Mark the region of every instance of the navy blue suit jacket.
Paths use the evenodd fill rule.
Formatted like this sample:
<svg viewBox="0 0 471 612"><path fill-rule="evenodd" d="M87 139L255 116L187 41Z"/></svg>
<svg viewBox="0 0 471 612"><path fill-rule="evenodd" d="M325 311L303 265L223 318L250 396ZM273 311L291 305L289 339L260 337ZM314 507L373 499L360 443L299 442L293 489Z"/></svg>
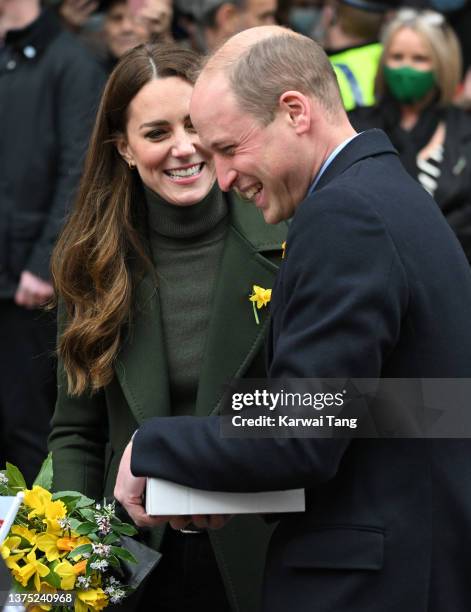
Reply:
<svg viewBox="0 0 471 612"><path fill-rule="evenodd" d="M306 487L307 512L281 519L272 539L267 561L264 609L268 612L382 612L469 611L471 607L470 553L471 547L471 443L467 440L355 440L299 439L221 439L217 418L184 418L153 419L142 426L134 440L132 467L135 474L159 477L204 489L239 491ZM471 377L471 274L465 256L434 200L404 171L388 138L380 130L371 130L353 139L326 170L313 194L298 206L287 238L287 253L273 292L271 335L269 341L270 377L276 378L392 377Z"/></svg>

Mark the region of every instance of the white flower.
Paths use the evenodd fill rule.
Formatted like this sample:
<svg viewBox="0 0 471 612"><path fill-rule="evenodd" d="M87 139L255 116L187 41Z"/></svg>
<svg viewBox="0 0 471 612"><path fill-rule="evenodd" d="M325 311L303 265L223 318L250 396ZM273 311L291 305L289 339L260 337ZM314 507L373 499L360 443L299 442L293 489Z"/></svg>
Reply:
<svg viewBox="0 0 471 612"><path fill-rule="evenodd" d="M71 528L71 524L69 519L65 517L63 518L59 518L58 521L59 526L64 530L69 529Z"/></svg>
<svg viewBox="0 0 471 612"><path fill-rule="evenodd" d="M106 535L110 533L111 529L111 526L110 519L106 516L95 514L95 520L99 528L99 530L102 535Z"/></svg>
<svg viewBox="0 0 471 612"><path fill-rule="evenodd" d="M85 590L90 589L91 585L91 582L90 577L80 576L77 579L77 584L80 589Z"/></svg>
<svg viewBox="0 0 471 612"><path fill-rule="evenodd" d="M92 544L93 552L93 553L98 555L102 557L108 557L111 553L111 546L100 543L96 544Z"/></svg>
<svg viewBox="0 0 471 612"><path fill-rule="evenodd" d="M0 472L0 485L7 485L9 481L8 477L2 472Z"/></svg>
<svg viewBox="0 0 471 612"><path fill-rule="evenodd" d="M108 568L109 565L107 561L103 559L104 560L98 560L91 563L90 566L91 569L96 570L100 572L105 572Z"/></svg>
<svg viewBox="0 0 471 612"><path fill-rule="evenodd" d="M120 603L125 597L125 595L126 595L124 591L120 589L116 589L111 595L110 593L110 600L112 604Z"/></svg>

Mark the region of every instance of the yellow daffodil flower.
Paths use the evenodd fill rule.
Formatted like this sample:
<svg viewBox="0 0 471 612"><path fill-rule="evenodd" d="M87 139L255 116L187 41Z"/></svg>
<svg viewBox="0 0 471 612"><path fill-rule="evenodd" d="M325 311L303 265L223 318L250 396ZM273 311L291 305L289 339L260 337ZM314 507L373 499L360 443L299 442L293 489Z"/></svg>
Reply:
<svg viewBox="0 0 471 612"><path fill-rule="evenodd" d="M37 536L37 548L44 552L48 561L51 562L65 556L75 548L84 544L89 544L90 542L89 537L73 535L70 537L61 537L55 533L45 532Z"/></svg>
<svg viewBox="0 0 471 612"><path fill-rule="evenodd" d="M32 508L32 510L28 515L28 519L30 519L34 516L40 516L45 514L46 503L51 502L52 494L48 491L42 487L36 485L30 490L26 490L24 493L24 504L28 507Z"/></svg>
<svg viewBox="0 0 471 612"><path fill-rule="evenodd" d="M15 535L19 536L29 542L32 546L36 545L37 535L36 531L28 529L25 527L18 525L13 525L11 529L11 533Z"/></svg>
<svg viewBox="0 0 471 612"><path fill-rule="evenodd" d="M73 565L67 560L63 560L62 562L56 565L54 569L54 573L60 577L61 581L61 589L66 590L71 590L74 588L77 576L78 575L75 570Z"/></svg>
<svg viewBox="0 0 471 612"><path fill-rule="evenodd" d="M48 611L52 610L52 605L45 603L39 603L32 606L28 606L27 612L37 612ZM48 583L44 582L41 582L41 586L40 593L56 593L58 590Z"/></svg>
<svg viewBox="0 0 471 612"><path fill-rule="evenodd" d="M74 565L73 568L76 575L80 575L85 573L87 564L87 559L83 559Z"/></svg>
<svg viewBox="0 0 471 612"><path fill-rule="evenodd" d="M87 612L91 611L95 612L99 612L105 608L108 604L108 599L102 588L96 588L82 591L80 590L76 592L75 608L75 612Z"/></svg>
<svg viewBox="0 0 471 612"><path fill-rule="evenodd" d="M17 581L24 587L26 587L29 580L34 576L34 583L36 591L40 592L40 579L48 575L50 572L49 568L40 561L36 559L36 554L34 549L26 555L26 561L25 565L18 569L14 569L12 573Z"/></svg>
<svg viewBox="0 0 471 612"><path fill-rule="evenodd" d="M256 303L257 308L260 309L265 306L270 302L272 290L270 289L265 289L257 285L253 285L253 294L249 297L250 301Z"/></svg>
<svg viewBox="0 0 471 612"><path fill-rule="evenodd" d="M21 542L21 538L17 536L9 536L3 543L0 547L0 551L1 555L4 560L8 558L13 552L20 552L17 550Z"/></svg>
<svg viewBox="0 0 471 612"><path fill-rule="evenodd" d="M21 542L21 538L17 536L11 536L4 541L0 548L1 555L4 560L5 564L11 571L20 569L17 562L25 556L30 549L22 549L24 550L18 548Z"/></svg>
<svg viewBox="0 0 471 612"><path fill-rule="evenodd" d="M66 517L67 513L67 509L65 505L62 501L59 500L55 501L49 501L45 502L44 507L44 512L45 518L43 521L47 526L47 531L58 533L63 531L59 524L58 519L62 519Z"/></svg>
<svg viewBox="0 0 471 612"><path fill-rule="evenodd" d="M256 309L260 309L265 306L270 302L272 290L270 289L265 289L262 287L253 284L253 292L249 299L252 303L253 307L254 315L257 325L260 323L258 315Z"/></svg>

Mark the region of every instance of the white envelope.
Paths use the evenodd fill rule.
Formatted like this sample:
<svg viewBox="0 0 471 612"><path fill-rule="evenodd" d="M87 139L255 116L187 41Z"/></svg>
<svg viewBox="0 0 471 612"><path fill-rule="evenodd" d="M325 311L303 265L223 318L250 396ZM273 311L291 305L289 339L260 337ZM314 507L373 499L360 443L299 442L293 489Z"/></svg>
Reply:
<svg viewBox="0 0 471 612"><path fill-rule="evenodd" d="M305 508L305 502L304 489L248 493L235 493L207 491L192 488L160 479L148 478L146 490L146 512L150 515L187 515L210 514L248 514L271 513L303 512Z"/></svg>

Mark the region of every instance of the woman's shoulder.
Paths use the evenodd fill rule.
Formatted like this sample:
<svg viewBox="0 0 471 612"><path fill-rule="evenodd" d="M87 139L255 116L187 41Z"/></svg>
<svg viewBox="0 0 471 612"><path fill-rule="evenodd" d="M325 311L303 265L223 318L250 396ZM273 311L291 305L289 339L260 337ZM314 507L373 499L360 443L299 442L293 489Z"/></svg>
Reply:
<svg viewBox="0 0 471 612"><path fill-rule="evenodd" d="M245 201L234 193L230 192L226 194L228 200L230 223L234 230L243 236L252 246L256 251L268 251L279 250L286 237L288 230L288 223L283 221L275 225L266 223L262 213L253 203Z"/></svg>

